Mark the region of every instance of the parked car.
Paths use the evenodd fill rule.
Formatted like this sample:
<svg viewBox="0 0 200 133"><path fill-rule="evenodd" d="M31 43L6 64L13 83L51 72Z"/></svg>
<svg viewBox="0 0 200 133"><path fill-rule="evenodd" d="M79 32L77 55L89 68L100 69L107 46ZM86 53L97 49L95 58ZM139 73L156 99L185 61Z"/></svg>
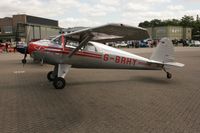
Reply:
<svg viewBox="0 0 200 133"><path fill-rule="evenodd" d="M24 54L27 48L27 44L24 42L17 42L19 43L15 45L17 45L17 51L23 54Z"/></svg>
<svg viewBox="0 0 200 133"><path fill-rule="evenodd" d="M146 47L150 47L149 46L147 43L149 42L140 41L139 43L139 47L144 47L142 48Z"/></svg>
<svg viewBox="0 0 200 133"><path fill-rule="evenodd" d="M196 40L192 40L190 44L190 46L200 47L200 41Z"/></svg>
<svg viewBox="0 0 200 133"><path fill-rule="evenodd" d="M127 43L123 42L119 43L117 43L116 42L115 47L127 47L129 45Z"/></svg>
<svg viewBox="0 0 200 133"><path fill-rule="evenodd" d="M5 49L5 44L4 43L0 43L0 53L2 53Z"/></svg>
<svg viewBox="0 0 200 133"><path fill-rule="evenodd" d="M188 46L189 46L189 44L187 40L184 40L182 41L183 47Z"/></svg>
<svg viewBox="0 0 200 133"><path fill-rule="evenodd" d="M172 40L172 43L175 45L173 46L178 46L179 41L177 39L173 39L175 40Z"/></svg>

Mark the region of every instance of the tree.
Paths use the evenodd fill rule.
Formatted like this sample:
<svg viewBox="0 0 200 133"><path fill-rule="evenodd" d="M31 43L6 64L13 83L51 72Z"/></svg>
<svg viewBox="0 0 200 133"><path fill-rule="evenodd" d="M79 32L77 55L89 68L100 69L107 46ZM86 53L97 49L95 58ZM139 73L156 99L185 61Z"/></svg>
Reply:
<svg viewBox="0 0 200 133"><path fill-rule="evenodd" d="M162 21L157 19L154 19L150 21L152 27L158 26L162 26Z"/></svg>
<svg viewBox="0 0 200 133"><path fill-rule="evenodd" d="M173 25L175 26L179 26L180 24L180 20L176 19L173 19L171 20Z"/></svg>
<svg viewBox="0 0 200 133"><path fill-rule="evenodd" d="M139 27L145 27L143 28L150 27L151 27L151 23L149 21L145 21L140 23L139 22Z"/></svg>
<svg viewBox="0 0 200 133"><path fill-rule="evenodd" d="M199 22L198 20L194 22L192 32L192 38L196 40L200 40L200 20Z"/></svg>
<svg viewBox="0 0 200 133"><path fill-rule="evenodd" d="M193 27L194 23L194 19L193 16L190 16L184 15L184 17L182 17L180 24L181 26L188 27Z"/></svg>

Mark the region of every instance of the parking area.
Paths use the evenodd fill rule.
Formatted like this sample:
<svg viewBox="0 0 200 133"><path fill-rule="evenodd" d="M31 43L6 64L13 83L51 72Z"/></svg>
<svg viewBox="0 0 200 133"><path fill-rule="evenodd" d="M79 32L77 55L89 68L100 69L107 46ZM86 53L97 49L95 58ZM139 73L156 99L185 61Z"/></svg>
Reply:
<svg viewBox="0 0 200 133"><path fill-rule="evenodd" d="M161 71L137 71L131 70L77 69L72 68L66 77L67 86L62 90L56 90L46 78L47 73L53 69L53 66L47 65L42 66L29 60L27 64L23 66L20 61L23 56L18 53L4 53L0 54L0 132L4 133L9 132L26 133L30 132L55 133L131 133L135 132L138 133L150 132L157 133L200 133L200 54L200 47L178 47L176 50L176 60L186 65L184 68L172 69L173 78L168 80L165 73ZM143 49L123 49L125 50L146 57L151 56L152 48L145 48Z"/></svg>

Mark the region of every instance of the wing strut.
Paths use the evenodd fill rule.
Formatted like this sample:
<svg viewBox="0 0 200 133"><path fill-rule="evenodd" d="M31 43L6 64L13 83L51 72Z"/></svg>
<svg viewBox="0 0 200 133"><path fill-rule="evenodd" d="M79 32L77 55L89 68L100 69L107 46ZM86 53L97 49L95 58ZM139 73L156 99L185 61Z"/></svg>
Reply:
<svg viewBox="0 0 200 133"><path fill-rule="evenodd" d="M80 49L85 45L92 39L93 35L91 34L85 34L85 36L84 36L82 41L80 42L79 46L78 46L70 53L68 57L70 58Z"/></svg>

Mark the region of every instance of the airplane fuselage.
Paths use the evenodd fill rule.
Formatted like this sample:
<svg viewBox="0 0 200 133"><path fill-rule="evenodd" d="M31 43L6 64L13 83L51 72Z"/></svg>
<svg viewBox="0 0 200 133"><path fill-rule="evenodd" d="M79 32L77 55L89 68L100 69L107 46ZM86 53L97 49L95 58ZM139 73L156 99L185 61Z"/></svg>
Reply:
<svg viewBox="0 0 200 133"><path fill-rule="evenodd" d="M59 46L54 45L44 46L39 45L35 43L30 44L29 49L31 55L34 59L41 60L49 64L55 65L58 64L66 64L70 65L75 68L93 68L98 69L96 68L107 69L127 69L148 70L158 70L162 69L162 66L157 65L152 66L152 65L148 63L149 59L126 52L115 48L110 47L100 43L94 42L90 42L96 50L94 51L90 51L82 49L78 51L71 57L69 57L70 52L74 49L67 47L63 48Z"/></svg>

